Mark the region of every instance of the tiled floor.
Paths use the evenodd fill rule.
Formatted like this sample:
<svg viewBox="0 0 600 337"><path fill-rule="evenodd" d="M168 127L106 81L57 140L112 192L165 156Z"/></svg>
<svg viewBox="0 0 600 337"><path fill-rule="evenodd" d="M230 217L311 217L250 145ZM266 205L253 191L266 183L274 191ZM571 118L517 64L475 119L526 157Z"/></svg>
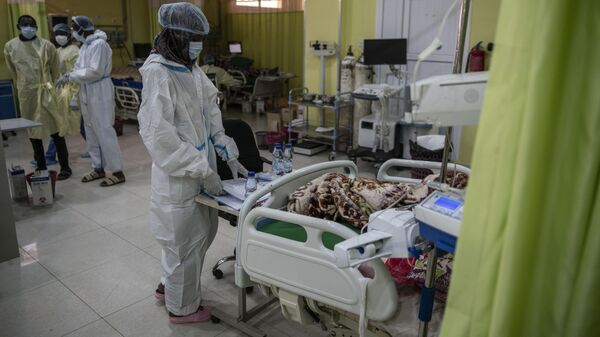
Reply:
<svg viewBox="0 0 600 337"><path fill-rule="evenodd" d="M149 230L147 222L149 203L151 161L137 133L135 125L126 124L125 135L119 138L124 160L125 184L109 188L101 188L95 183L82 184L79 178L91 169L89 160L78 157L84 150L84 143L80 136L71 136L67 139L74 173L71 179L58 183L56 203L51 208L33 209L29 206L14 204L14 208L21 258L0 263L0 335L13 337L58 336L80 337L155 336L212 336L231 337L243 335L222 324L202 324L178 326L168 324L165 307L154 302L153 293L160 276L160 249ZM207 254L202 281L205 299L222 310L234 313L236 296L231 264L223 268L226 276L223 280L215 280L209 270L216 260L231 253L235 243L235 229L221 219L218 236ZM318 328L310 329L284 319L275 307L252 321L271 336L327 336ZM21 132L15 137L10 137L5 150L8 164L15 163L31 169L32 150L25 133ZM294 166L299 167L328 160L325 153L314 157L295 156ZM245 119L257 130L264 129L265 121L246 114ZM373 175L374 169L368 164L362 163L363 174ZM260 295L253 293L251 301L256 301ZM241 117L238 113L226 117Z"/></svg>

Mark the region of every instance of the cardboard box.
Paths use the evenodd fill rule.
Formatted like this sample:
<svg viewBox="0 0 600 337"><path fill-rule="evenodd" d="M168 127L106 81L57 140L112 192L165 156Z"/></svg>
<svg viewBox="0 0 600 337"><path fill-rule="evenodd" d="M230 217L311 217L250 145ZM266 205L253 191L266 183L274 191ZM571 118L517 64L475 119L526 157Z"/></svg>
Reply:
<svg viewBox="0 0 600 337"><path fill-rule="evenodd" d="M38 174L31 176L31 186L33 201L33 206L45 206L53 204L53 200L52 185L50 176L48 171L39 171Z"/></svg>
<svg viewBox="0 0 600 337"><path fill-rule="evenodd" d="M13 166L12 168L8 169L8 173L10 178L10 188L12 199L16 201L28 199L28 192L26 178L25 174L25 170L19 166Z"/></svg>
<svg viewBox="0 0 600 337"><path fill-rule="evenodd" d="M267 131L275 132L279 132L282 126L281 113L277 112L276 113L270 112L266 114L267 116Z"/></svg>

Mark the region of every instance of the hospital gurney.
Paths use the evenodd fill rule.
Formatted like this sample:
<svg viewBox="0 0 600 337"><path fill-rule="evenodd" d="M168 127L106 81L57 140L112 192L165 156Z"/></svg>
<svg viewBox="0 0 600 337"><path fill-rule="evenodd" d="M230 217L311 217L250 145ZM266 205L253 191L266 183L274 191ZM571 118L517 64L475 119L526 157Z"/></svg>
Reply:
<svg viewBox="0 0 600 337"><path fill-rule="evenodd" d="M257 284L263 292L278 298L284 317L302 324L319 324L333 336L358 336L362 316L369 320L365 336L397 336L384 324L398 314L406 316L406 312L398 313L409 309L416 317L416 308L403 306L399 311L399 299L395 284L381 259L372 259L362 264L361 268L339 268L333 249L336 244L359 235L356 231L340 223L286 212L288 195L304 184L326 173L347 171L350 178L357 177L357 166L349 161L333 161L314 165L292 172L249 196L240 213L237 246L238 252L235 269L237 285L243 289ZM379 176L398 182L419 183L413 179L388 176L387 172L392 166L411 167L416 166L439 169L440 163L394 160L383 165ZM272 196L260 207L254 208L255 203L269 192ZM277 235L276 230L282 228L296 235ZM244 302L240 312L246 311ZM461 166L460 171L469 171Z"/></svg>

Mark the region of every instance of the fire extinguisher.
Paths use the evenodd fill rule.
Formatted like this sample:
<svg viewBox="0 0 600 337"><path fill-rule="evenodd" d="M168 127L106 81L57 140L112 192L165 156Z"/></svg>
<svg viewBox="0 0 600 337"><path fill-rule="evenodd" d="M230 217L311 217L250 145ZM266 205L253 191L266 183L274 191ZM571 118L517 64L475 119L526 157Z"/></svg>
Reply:
<svg viewBox="0 0 600 337"><path fill-rule="evenodd" d="M485 71L485 56L486 54L482 46L483 42L484 41L480 41L471 49L468 56L467 65L468 66L467 71L470 72Z"/></svg>

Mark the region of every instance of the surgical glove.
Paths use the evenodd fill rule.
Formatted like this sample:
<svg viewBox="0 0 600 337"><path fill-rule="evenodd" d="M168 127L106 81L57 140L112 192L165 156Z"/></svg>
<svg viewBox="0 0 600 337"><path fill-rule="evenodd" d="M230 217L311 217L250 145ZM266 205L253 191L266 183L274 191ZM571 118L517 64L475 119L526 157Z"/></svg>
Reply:
<svg viewBox="0 0 600 337"><path fill-rule="evenodd" d="M204 181L204 191L209 194L215 196L223 195L224 194L223 187L221 180L218 174L213 171L207 176L207 177Z"/></svg>
<svg viewBox="0 0 600 337"><path fill-rule="evenodd" d="M228 165L231 171L234 180L238 178L238 173L245 177L249 176L248 175L248 170L236 159L232 159L227 162Z"/></svg>
<svg viewBox="0 0 600 337"><path fill-rule="evenodd" d="M65 73L56 81L55 85L57 88L61 88L67 84L70 80L70 73Z"/></svg>

